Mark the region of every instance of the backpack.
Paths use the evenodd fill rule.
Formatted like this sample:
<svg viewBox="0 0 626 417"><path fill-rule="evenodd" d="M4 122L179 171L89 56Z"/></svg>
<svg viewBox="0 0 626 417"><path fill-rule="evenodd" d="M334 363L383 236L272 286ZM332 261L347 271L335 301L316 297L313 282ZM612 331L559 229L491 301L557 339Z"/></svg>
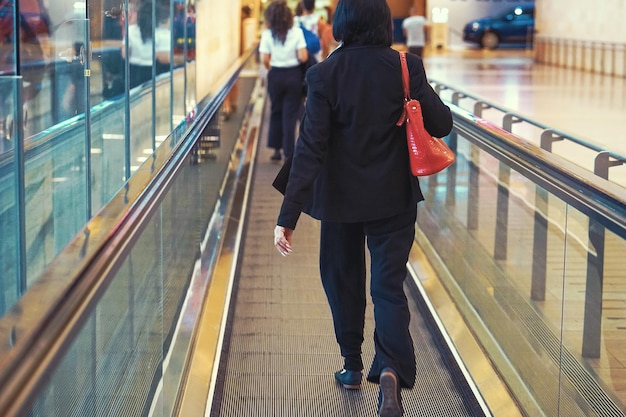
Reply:
<svg viewBox="0 0 626 417"><path fill-rule="evenodd" d="M304 27L304 25L300 22L300 27L303 31L307 47L308 52L313 55L318 53L321 49L320 39L316 34Z"/></svg>

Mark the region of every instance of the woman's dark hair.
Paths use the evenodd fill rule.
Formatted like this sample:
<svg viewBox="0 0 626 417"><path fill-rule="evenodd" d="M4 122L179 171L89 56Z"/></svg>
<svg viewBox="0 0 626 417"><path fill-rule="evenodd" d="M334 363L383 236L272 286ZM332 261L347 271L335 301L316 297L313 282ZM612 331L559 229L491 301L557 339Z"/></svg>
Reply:
<svg viewBox="0 0 626 417"><path fill-rule="evenodd" d="M272 33L273 38L278 40L282 43L284 43L289 30L293 25L293 15L290 8L289 8L284 0L278 0L270 3L264 13L266 23Z"/></svg>
<svg viewBox="0 0 626 417"><path fill-rule="evenodd" d="M152 29L153 25L152 20L152 2L144 0L142 0L139 6L137 14L137 23L139 27L142 40L144 43L152 38Z"/></svg>
<svg viewBox="0 0 626 417"><path fill-rule="evenodd" d="M304 10L311 12L314 11L315 7L315 0L302 0L302 3Z"/></svg>
<svg viewBox="0 0 626 417"><path fill-rule="evenodd" d="M391 46L393 42L392 22L390 9L385 0L339 0L334 13L332 29L333 37L345 45L354 44L386 46Z"/></svg>
<svg viewBox="0 0 626 417"><path fill-rule="evenodd" d="M156 4L155 17L156 15L156 23L153 24L152 17L152 2L148 0L142 0L139 6L137 17L137 21L140 31L142 40L144 43L152 38L152 27L164 22L169 18L169 7L165 4Z"/></svg>

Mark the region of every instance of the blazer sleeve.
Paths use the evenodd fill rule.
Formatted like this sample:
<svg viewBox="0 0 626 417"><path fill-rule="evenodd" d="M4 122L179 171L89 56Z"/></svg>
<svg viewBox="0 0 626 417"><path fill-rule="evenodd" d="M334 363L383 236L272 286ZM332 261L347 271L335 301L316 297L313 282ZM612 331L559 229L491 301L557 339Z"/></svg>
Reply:
<svg viewBox="0 0 626 417"><path fill-rule="evenodd" d="M289 177L277 223L280 226L294 229L301 213L313 198L314 183L319 174L327 152L331 128L330 105L324 93L324 85L315 66L307 70L306 79L308 87L305 115L302 120L298 139L295 146Z"/></svg>
<svg viewBox="0 0 626 417"><path fill-rule="evenodd" d="M453 125L451 112L449 107L445 105L428 81L426 75L422 60L418 57L407 53L409 67L411 92L411 96L419 100L422 110L425 128L432 136L440 138L446 136L451 132Z"/></svg>

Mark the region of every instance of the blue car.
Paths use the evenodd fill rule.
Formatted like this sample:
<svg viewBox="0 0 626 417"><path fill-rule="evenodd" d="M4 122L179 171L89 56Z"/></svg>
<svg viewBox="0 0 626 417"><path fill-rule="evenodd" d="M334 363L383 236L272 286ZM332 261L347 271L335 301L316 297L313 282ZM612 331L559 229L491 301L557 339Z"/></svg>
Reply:
<svg viewBox="0 0 626 417"><path fill-rule="evenodd" d="M494 49L503 43L528 44L532 44L534 29L534 6L530 5L520 5L512 8L497 17L487 17L471 21L465 25L463 32L463 40L472 43L477 44L486 49Z"/></svg>

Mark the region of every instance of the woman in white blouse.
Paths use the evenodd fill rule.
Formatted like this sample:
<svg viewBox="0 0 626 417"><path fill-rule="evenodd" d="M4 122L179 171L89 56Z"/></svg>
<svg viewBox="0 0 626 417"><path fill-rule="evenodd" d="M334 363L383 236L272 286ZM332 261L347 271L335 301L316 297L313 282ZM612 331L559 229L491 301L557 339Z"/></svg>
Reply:
<svg viewBox="0 0 626 417"><path fill-rule="evenodd" d="M153 36L152 31L153 24L152 19L152 2L148 0L142 0L138 10L136 23L128 25L128 55L130 74L130 87L132 88L145 82L151 80L153 63L157 75L170 69L171 33L169 19L169 8L159 4L155 5L156 23L154 34L154 47L155 55L153 60L152 49ZM124 58L124 48L122 48L122 55Z"/></svg>
<svg viewBox="0 0 626 417"><path fill-rule="evenodd" d="M259 47L263 64L269 70L267 75L268 91L271 103L271 112L268 139L268 146L276 150L270 159L276 161L290 157L293 152L295 141L295 129L303 100L302 88L303 76L300 63L307 61L308 57L304 35L301 29L293 26L293 15L285 1L279 0L269 4L264 14L267 27L262 34Z"/></svg>

